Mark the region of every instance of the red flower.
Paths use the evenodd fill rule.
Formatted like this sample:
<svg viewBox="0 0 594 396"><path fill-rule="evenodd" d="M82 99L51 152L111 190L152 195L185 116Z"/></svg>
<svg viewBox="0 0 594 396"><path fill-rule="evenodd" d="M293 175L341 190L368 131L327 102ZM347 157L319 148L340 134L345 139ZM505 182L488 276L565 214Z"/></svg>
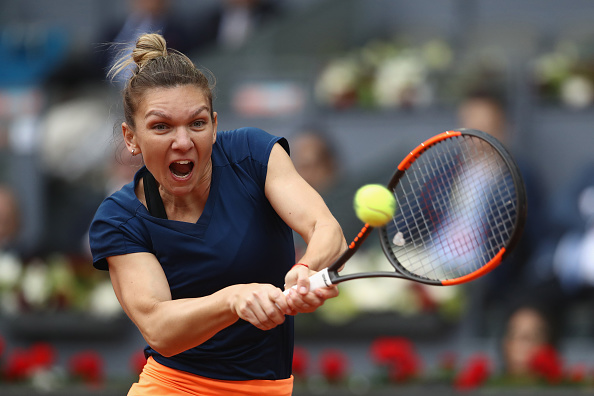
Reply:
<svg viewBox="0 0 594 396"><path fill-rule="evenodd" d="M299 347L294 347L293 360L292 366L293 368L293 374L297 377L305 378L308 365L309 361L309 355L306 349Z"/></svg>
<svg viewBox="0 0 594 396"><path fill-rule="evenodd" d="M388 374L390 379L396 382L403 382L417 375L420 370L420 360L414 349L412 342L407 339L399 337L383 337L377 339L372 343L371 350L372 358L377 364L388 367Z"/></svg>
<svg viewBox="0 0 594 396"><path fill-rule="evenodd" d="M488 379L490 372L490 366L489 359L485 356L481 354L476 354L469 359L466 365L460 373L455 377L454 384L455 388L459 390L469 390L474 389L480 386Z"/></svg>
<svg viewBox="0 0 594 396"><path fill-rule="evenodd" d="M562 363L558 353L554 347L547 345L538 349L531 358L529 363L531 371L553 384L555 384L560 382L562 378Z"/></svg>
<svg viewBox="0 0 594 396"><path fill-rule="evenodd" d="M328 381L332 382L336 382L345 377L348 365L348 360L347 356L340 351L336 350L326 350L321 353L320 357L320 361L321 371L323 375Z"/></svg>
<svg viewBox="0 0 594 396"><path fill-rule="evenodd" d="M130 365L131 369L135 375L140 375L142 372L147 362L143 349L132 354L131 358L130 359Z"/></svg>
<svg viewBox="0 0 594 396"><path fill-rule="evenodd" d="M45 369L49 369L55 363L56 357L56 353L55 349L51 345L47 343L40 342L35 344L31 347L29 352L30 356L31 364L34 369L40 368Z"/></svg>
<svg viewBox="0 0 594 396"><path fill-rule="evenodd" d="M32 366L30 356L25 350L16 348L18 349L14 349L8 357L6 366L5 371L5 376L8 381L18 381L23 380L28 377L32 370Z"/></svg>
<svg viewBox="0 0 594 396"><path fill-rule="evenodd" d="M103 361L99 354L93 351L84 351L72 356L69 361L69 368L71 376L80 378L85 382L92 385L97 385L101 383L103 379Z"/></svg>
<svg viewBox="0 0 594 396"><path fill-rule="evenodd" d="M571 382L576 383L581 383L585 381L586 379L587 372L587 368L585 364L576 364L569 369L568 373L568 377Z"/></svg>
<svg viewBox="0 0 594 396"><path fill-rule="evenodd" d="M413 347L411 342L407 339L399 337L379 337L371 344L371 354L374 361L378 364L389 364L395 360L399 359L401 356L413 353Z"/></svg>

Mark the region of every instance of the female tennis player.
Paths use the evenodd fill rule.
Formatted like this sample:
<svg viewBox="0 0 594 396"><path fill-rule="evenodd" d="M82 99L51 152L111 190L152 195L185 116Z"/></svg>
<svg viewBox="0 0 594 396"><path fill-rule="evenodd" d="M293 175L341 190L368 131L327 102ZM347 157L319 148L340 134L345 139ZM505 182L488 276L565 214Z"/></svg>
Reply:
<svg viewBox="0 0 594 396"><path fill-rule="evenodd" d="M213 111L211 91L208 80L185 55L167 48L165 40L157 33L140 36L131 55L115 65L110 74L114 76L132 67L133 71L123 91L124 121L121 126L125 145L133 155L142 155L145 166L138 171L133 181L105 200L98 209L90 229L90 240L95 268L109 271L115 292L124 310L139 329L148 345L145 350L148 361L137 383L133 384L128 395L290 395L292 391L293 315L312 311L339 293L335 286L309 292L309 276L330 264L347 246L340 227L318 194L297 173L290 159L287 141L252 127L217 133L217 113ZM308 244L304 255L296 261L291 228L301 235ZM294 287L287 296L281 291Z"/></svg>

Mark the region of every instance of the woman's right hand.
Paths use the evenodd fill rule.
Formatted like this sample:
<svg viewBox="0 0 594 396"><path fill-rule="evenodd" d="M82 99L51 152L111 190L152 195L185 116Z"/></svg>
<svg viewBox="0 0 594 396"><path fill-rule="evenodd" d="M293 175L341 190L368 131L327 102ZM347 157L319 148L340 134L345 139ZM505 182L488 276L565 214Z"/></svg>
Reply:
<svg viewBox="0 0 594 396"><path fill-rule="evenodd" d="M285 321L285 315L295 314L289 306L286 297L280 289L270 284L241 284L228 287L231 293L229 302L231 310L240 318L249 322L261 330L269 330L281 324Z"/></svg>

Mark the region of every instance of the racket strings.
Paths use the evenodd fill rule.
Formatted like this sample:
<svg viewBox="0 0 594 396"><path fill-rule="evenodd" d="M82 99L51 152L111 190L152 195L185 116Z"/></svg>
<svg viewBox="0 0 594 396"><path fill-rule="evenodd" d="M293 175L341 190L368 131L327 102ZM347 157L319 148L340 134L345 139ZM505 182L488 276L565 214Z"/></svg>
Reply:
<svg viewBox="0 0 594 396"><path fill-rule="evenodd" d="M512 175L501 156L492 146L478 137L462 136L447 140L432 146L415 161L405 173L394 191L399 208L391 224L386 227L389 237L395 241L391 246L393 253L406 270L415 275L435 280L443 280L461 277L477 270L489 262L509 240L514 227L516 215L515 189Z"/></svg>

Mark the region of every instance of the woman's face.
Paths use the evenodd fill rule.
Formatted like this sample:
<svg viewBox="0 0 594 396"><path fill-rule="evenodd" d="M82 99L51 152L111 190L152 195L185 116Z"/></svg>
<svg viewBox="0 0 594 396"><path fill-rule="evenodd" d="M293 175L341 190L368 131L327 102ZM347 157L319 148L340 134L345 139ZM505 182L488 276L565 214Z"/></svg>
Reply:
<svg viewBox="0 0 594 396"><path fill-rule="evenodd" d="M133 131L125 122L122 126L125 140L130 152L133 148L136 154L142 153L145 164L165 192L174 196L182 196L190 193L203 182L209 183L212 169L211 159L212 147L216 140L217 122L216 112L211 119L211 108L207 98L200 88L192 85L185 85L169 88L157 88L148 90L142 98L134 117L136 127Z"/></svg>

